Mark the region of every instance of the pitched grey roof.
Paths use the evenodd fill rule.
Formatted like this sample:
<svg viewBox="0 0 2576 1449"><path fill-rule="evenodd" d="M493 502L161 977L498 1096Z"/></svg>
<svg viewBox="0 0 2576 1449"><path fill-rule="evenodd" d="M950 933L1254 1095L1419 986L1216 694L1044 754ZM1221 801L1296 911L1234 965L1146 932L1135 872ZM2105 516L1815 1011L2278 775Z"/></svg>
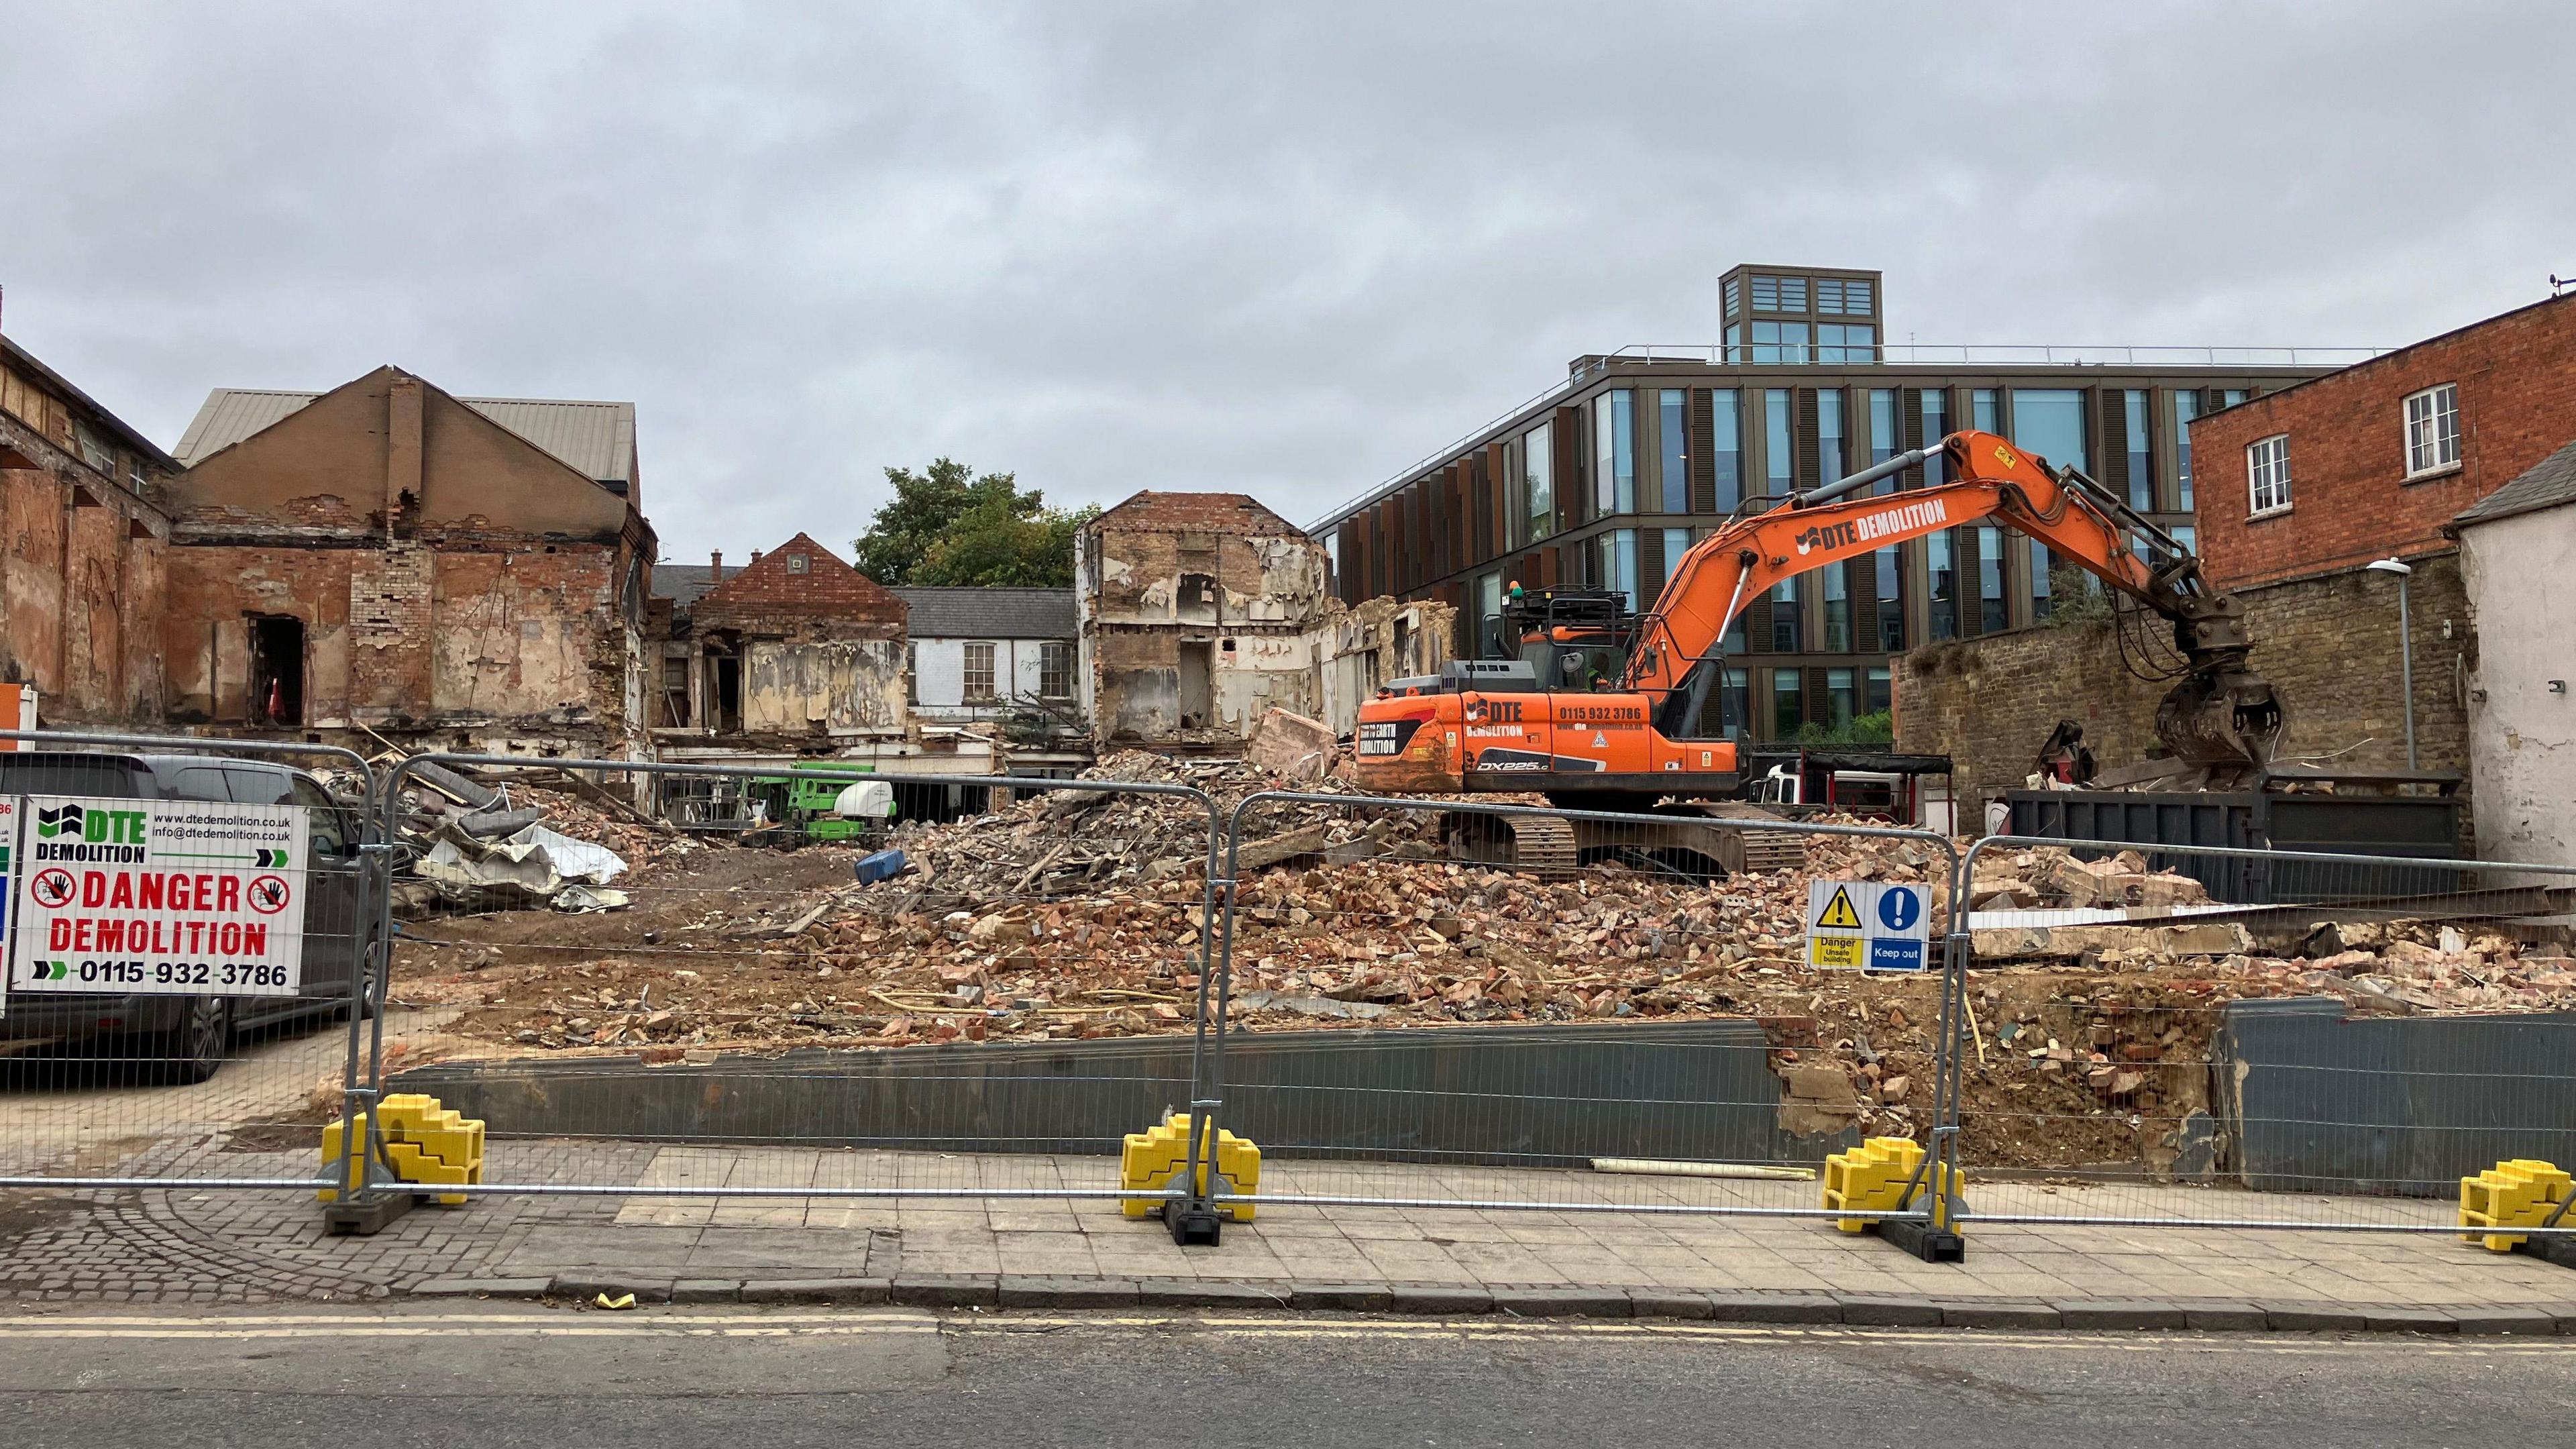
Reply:
<svg viewBox="0 0 2576 1449"><path fill-rule="evenodd" d="M909 605L908 633L915 638L1019 639L1073 639L1077 637L1074 591L1067 588L949 587L902 587L891 590Z"/></svg>
<svg viewBox="0 0 2576 1449"><path fill-rule="evenodd" d="M682 608L689 606L715 586L717 580L712 566L656 563L652 571L652 596L672 598ZM727 570L726 577L741 573L742 566L737 565Z"/></svg>
<svg viewBox="0 0 2576 1449"><path fill-rule="evenodd" d="M633 403L582 401L459 397L463 403L595 481L633 485L635 467L635 408ZM176 455L185 467L258 433L323 396L322 392L219 388L212 390L182 437Z"/></svg>
<svg viewBox="0 0 2576 1449"><path fill-rule="evenodd" d="M2452 527L2481 523L2576 501L2576 442L2570 442L2503 487L2453 517Z"/></svg>

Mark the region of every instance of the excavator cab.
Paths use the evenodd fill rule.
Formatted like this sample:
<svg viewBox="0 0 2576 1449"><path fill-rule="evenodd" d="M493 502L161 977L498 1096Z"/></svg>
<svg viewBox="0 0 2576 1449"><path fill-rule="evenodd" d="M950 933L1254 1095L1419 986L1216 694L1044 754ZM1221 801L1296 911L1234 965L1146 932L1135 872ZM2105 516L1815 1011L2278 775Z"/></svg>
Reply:
<svg viewBox="0 0 2576 1449"><path fill-rule="evenodd" d="M1582 692L1612 688L1624 677L1639 622L1622 591L1574 586L1551 586L1526 590L1515 585L1507 599L1501 621L1500 657L1517 659L1529 665L1541 690Z"/></svg>

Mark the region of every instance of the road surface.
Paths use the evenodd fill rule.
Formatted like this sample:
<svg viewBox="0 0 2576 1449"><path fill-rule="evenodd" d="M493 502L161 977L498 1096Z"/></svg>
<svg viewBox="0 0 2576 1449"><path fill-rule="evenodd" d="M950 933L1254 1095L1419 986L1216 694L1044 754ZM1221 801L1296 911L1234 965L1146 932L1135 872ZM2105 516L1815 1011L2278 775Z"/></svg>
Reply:
<svg viewBox="0 0 2576 1449"><path fill-rule="evenodd" d="M2569 1443L2576 1430L2576 1339L2026 1334L1629 1323L1439 1322L1287 1315L1182 1318L1024 1313L942 1316L914 1310L655 1310L618 1314L487 1304L200 1314L91 1308L0 1311L0 1407L12 1446L290 1446L435 1442L449 1449L687 1445L1201 1445L1709 1445L1746 1449L1854 1442L2104 1449Z"/></svg>

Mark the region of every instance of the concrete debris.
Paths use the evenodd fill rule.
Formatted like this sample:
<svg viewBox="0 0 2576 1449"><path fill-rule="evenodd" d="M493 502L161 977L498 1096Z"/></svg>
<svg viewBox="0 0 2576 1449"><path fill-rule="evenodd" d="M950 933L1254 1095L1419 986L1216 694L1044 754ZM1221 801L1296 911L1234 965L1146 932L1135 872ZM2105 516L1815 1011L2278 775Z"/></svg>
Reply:
<svg viewBox="0 0 2576 1449"><path fill-rule="evenodd" d="M1246 744L1245 762L1285 780L1309 781L1322 779L1332 768L1338 743L1334 730L1321 721L1276 706L1263 714Z"/></svg>
<svg viewBox="0 0 2576 1449"><path fill-rule="evenodd" d="M905 851L913 869L856 897L857 909L877 914L936 913L1023 898L1050 898L1185 879L1203 883L1210 843L1208 811L1187 797L1067 789L1020 802L1008 811L947 824L916 822L897 827L889 842ZM1437 820L1431 815L1377 816L1323 806L1267 802L1249 811L1238 870L1257 870L1316 858L1354 862L1382 855L1427 859L1438 854ZM1176 759L1129 750L1105 759L1083 774L1085 780L1186 785L1209 793L1224 815L1257 790L1293 788L1309 793L1352 794L1348 786L1327 778L1288 782L1247 761Z"/></svg>

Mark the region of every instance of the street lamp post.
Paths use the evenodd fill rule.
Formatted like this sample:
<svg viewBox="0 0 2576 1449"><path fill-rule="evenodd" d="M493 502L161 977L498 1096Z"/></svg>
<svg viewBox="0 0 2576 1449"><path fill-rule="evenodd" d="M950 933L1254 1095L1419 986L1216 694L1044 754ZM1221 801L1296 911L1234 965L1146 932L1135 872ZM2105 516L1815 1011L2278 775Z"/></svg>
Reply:
<svg viewBox="0 0 2576 1449"><path fill-rule="evenodd" d="M2419 768L2412 687L2411 632L2408 590L2411 567L2393 556L2366 565L2367 570L2393 574L2398 584L2401 657L2401 686L2403 698L2407 763L2410 771Z"/></svg>

